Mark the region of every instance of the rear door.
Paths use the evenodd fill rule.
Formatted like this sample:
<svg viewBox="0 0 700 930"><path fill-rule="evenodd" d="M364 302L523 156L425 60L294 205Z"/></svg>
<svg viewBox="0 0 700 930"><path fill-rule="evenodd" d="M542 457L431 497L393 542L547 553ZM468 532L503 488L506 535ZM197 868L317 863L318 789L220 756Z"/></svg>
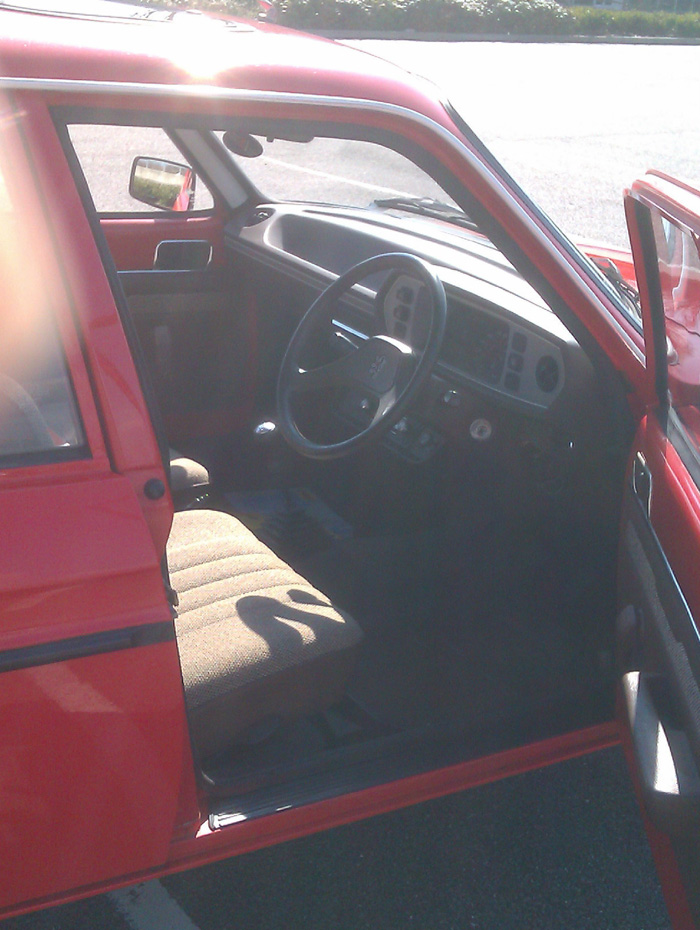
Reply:
<svg viewBox="0 0 700 930"><path fill-rule="evenodd" d="M198 816L179 662L160 560L172 516L158 450L128 348L83 215L46 112L36 94L0 98L0 594L0 915L161 865L169 855L171 841Z"/></svg>
<svg viewBox="0 0 700 930"><path fill-rule="evenodd" d="M634 184L625 201L641 300L648 377L653 384L656 401L647 411L637 433L628 472L621 528L618 637L624 708L630 736L630 753L652 824L671 838L685 881L696 923L700 924L700 538L700 193L663 175L652 172Z"/></svg>

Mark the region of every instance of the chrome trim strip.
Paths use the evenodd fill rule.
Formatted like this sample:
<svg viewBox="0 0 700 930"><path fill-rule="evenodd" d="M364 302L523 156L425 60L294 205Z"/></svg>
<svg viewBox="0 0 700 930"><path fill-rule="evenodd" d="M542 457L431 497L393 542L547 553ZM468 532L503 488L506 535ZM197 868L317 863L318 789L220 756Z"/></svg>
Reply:
<svg viewBox="0 0 700 930"><path fill-rule="evenodd" d="M213 253L213 248L210 242L205 239L185 239L181 240L163 239L156 246L154 258L154 266L153 270L160 271L183 271L187 272L198 271L205 271L211 262ZM181 247L189 245L203 245L208 247L208 251L206 261L203 265L189 268L171 269L156 268L162 247L167 247L172 245Z"/></svg>
<svg viewBox="0 0 700 930"><path fill-rule="evenodd" d="M345 323L336 319L332 319L332 326L353 336L363 341L367 341L370 337L368 335L357 330Z"/></svg>
<svg viewBox="0 0 700 930"><path fill-rule="evenodd" d="M536 221L496 174L464 143L445 127L425 115L397 104L355 98L268 91L251 91L208 85L143 84L134 82L86 81L71 79L28 78L0 76L0 89L109 96L167 97L186 100L210 100L296 106L311 109L322 107L341 110L360 109L382 115L393 115L420 126L439 136L473 167L487 186L498 191L500 198L509 202L525 226L532 229L560 270L574 286L584 288L601 313L610 321L619 336L640 363L644 363L644 355L629 337L621 323L611 313L583 275L583 268L579 274Z"/></svg>

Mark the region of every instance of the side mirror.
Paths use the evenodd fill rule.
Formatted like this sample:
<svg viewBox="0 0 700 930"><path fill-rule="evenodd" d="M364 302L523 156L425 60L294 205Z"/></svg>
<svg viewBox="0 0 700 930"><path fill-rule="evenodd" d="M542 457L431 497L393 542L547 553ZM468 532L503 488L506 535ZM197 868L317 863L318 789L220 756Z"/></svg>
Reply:
<svg viewBox="0 0 700 930"><path fill-rule="evenodd" d="M188 211L193 209L196 180L194 171L188 166L162 159L139 156L133 160L129 185L129 194L135 199L146 204L160 209L176 211Z"/></svg>

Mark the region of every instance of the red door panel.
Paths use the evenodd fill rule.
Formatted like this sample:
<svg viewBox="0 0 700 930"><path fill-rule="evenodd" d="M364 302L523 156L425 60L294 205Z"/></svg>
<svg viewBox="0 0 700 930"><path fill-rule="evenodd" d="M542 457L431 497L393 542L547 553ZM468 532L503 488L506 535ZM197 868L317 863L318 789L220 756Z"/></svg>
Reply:
<svg viewBox="0 0 700 930"><path fill-rule="evenodd" d="M223 220L218 216L212 214L201 216L163 214L144 217L105 218L101 219L101 227L118 271L152 269L157 246L163 241L206 240L212 247L211 265L217 266L223 262Z"/></svg>
<svg viewBox="0 0 700 930"><path fill-rule="evenodd" d="M31 430L18 432L14 446L5 433L0 460L0 904L2 916L55 896L165 862L173 839L198 812L173 623L161 567L162 548L172 515L153 431L119 318L52 124L40 99L29 94L20 102L0 95L7 118L0 125L0 177L5 225L0 256L0 343L5 347L4 365L13 360L13 379L32 399L33 420L48 427L49 407L58 406L62 420L82 424L80 440L61 442L60 434L37 446Z"/></svg>
<svg viewBox="0 0 700 930"><path fill-rule="evenodd" d="M618 641L621 665L624 718L630 734L631 758L651 821L669 836L680 866L697 925L700 921L700 611L700 192L654 171L634 184L625 201L643 316L646 357L646 377L652 402L640 427L630 463L621 531Z"/></svg>
<svg viewBox="0 0 700 930"><path fill-rule="evenodd" d="M653 412L645 420L637 436L626 495L621 532L619 587L620 618L619 637L624 693L638 769L648 809L658 827L674 833L684 833L700 827L700 687L700 639L695 619L699 614L700 598L694 553L700 552L700 520L697 509L700 499L697 488L682 481L685 467Z"/></svg>
<svg viewBox="0 0 700 930"><path fill-rule="evenodd" d="M0 717L2 721L2 789L0 793L0 847L3 866L0 872L0 913L36 898L53 895L157 865L165 860L175 823L180 784L172 779L183 760L183 709L171 691L179 672L175 642L171 642L131 648L4 672L0 689Z"/></svg>
<svg viewBox="0 0 700 930"><path fill-rule="evenodd" d="M180 795L187 788L192 806L194 787L178 657L171 616L164 595L159 560L133 490L126 478L108 476L59 485L49 484L3 491L3 533L6 543L0 580L0 733L0 914L35 899L162 864L184 820L196 817L196 809L181 811Z"/></svg>

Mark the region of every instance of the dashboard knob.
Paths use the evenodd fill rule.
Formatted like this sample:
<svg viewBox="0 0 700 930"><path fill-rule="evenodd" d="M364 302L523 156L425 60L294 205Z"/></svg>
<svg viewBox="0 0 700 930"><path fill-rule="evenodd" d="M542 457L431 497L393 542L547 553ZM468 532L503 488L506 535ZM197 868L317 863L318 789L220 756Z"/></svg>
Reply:
<svg viewBox="0 0 700 930"><path fill-rule="evenodd" d="M493 429L491 422L485 418L476 418L471 424L469 430L470 435L475 441L482 442L487 441L492 437Z"/></svg>

